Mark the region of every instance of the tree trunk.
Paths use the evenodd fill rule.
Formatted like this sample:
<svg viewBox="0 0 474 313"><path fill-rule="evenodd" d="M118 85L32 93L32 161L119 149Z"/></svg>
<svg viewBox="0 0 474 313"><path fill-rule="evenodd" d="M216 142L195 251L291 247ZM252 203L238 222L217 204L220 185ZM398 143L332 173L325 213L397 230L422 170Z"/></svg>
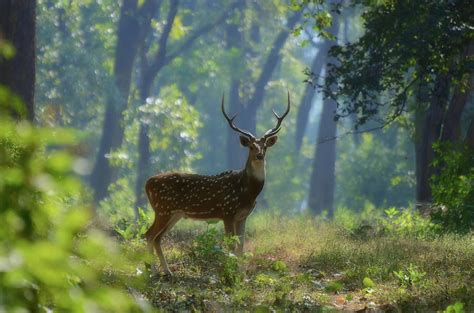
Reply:
<svg viewBox="0 0 474 313"><path fill-rule="evenodd" d="M117 44L115 52L114 69L114 76L117 93L109 96L106 107L101 139L93 171L90 179L92 188L94 189L94 200L97 203L107 196L107 189L113 178L115 172L109 163L107 156L112 152L120 147L122 143L124 134L124 126L122 123L122 116L124 111L127 107L134 61L136 57L140 43L144 40L145 34L144 29L147 29L158 8L158 2L154 0L148 0L139 9L137 5L137 0L124 0L121 9L117 32Z"/></svg>
<svg viewBox="0 0 474 313"><path fill-rule="evenodd" d="M231 128L227 127L227 147L226 151L228 168L237 169L241 167L244 163L244 155L241 150L239 138ZM238 113L240 108L242 108L239 92L241 84L239 75L240 71L232 71L232 75L228 101L228 107L225 108L232 115ZM243 49L243 35L241 31L239 31L240 25L236 23L228 23L226 29L226 46L228 50L233 49ZM242 10L245 2L242 2L242 5L238 8L240 13L242 14Z"/></svg>
<svg viewBox="0 0 474 313"><path fill-rule="evenodd" d="M321 214L326 209L329 217L332 217L334 204L335 178L336 141L334 138L336 136L337 128L334 118L334 113L336 109L336 105L335 101L326 98L323 103L323 107L316 146L315 156L313 160L312 171L310 182L310 189L308 205L313 215Z"/></svg>
<svg viewBox="0 0 474 313"><path fill-rule="evenodd" d="M417 205L423 210L426 204L432 202L432 195L429 183L431 176L435 173L435 169L432 165L435 155L433 148L433 144L440 138L444 113L447 104L449 92L449 82L450 78L444 74L439 74L435 82L429 107L422 122L421 131L421 137L419 140L419 145L416 150L417 154L416 159L417 185L416 195Z"/></svg>
<svg viewBox="0 0 474 313"><path fill-rule="evenodd" d="M453 96L450 102L443 121L443 125L441 137L441 141L450 141L455 142L460 140L461 134L461 117L468 100L469 95L471 91L474 77L473 75L470 75L467 85L464 90L459 85L455 88ZM464 52L461 58L467 60L473 57L474 51L474 40L466 47Z"/></svg>
<svg viewBox="0 0 474 313"><path fill-rule="evenodd" d="M316 90L315 87L310 84L306 84L305 90L298 110L295 136L296 134L295 143L296 153L300 151L305 131L307 126L309 115L312 105ZM330 43L325 41L325 44L319 48L318 52L315 56L311 67L311 71L314 77L319 77L322 71L326 57L330 47ZM313 83L317 83L317 81Z"/></svg>
<svg viewBox="0 0 474 313"><path fill-rule="evenodd" d="M10 60L2 60L4 56L0 56L0 84L9 88L11 92L20 97L25 106L26 110L20 110L12 108L11 114L16 118L26 117L30 121L34 120L35 61L36 1L34 0L2 0L0 3L0 41L5 40L15 47L15 55Z"/></svg>
<svg viewBox="0 0 474 313"><path fill-rule="evenodd" d="M335 101L326 98L323 102L323 106L318 133L318 139L315 148L315 155L313 161L312 172L310 182L310 188L308 201L308 205L313 215L321 214L326 209L329 217L332 217L334 209L335 173L336 149L336 142L335 138L337 131L337 126L334 120L334 114L337 108ZM337 15L333 15L333 23L329 31L333 35L337 36L339 31L339 20ZM331 46L338 44L334 41L328 41L328 51ZM327 64L335 61L327 55Z"/></svg>

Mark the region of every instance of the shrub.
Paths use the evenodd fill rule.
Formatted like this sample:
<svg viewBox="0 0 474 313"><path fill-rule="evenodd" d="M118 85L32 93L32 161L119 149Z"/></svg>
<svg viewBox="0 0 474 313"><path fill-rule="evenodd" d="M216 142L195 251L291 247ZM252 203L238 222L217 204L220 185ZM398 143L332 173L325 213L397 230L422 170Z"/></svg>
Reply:
<svg viewBox="0 0 474 313"><path fill-rule="evenodd" d="M435 149L437 157L433 165L438 168L441 168L439 174L432 177L431 186L433 194L433 198L437 208L432 214L432 220L448 231L464 233L474 229L474 151L466 146L456 146L449 143L435 144Z"/></svg>
<svg viewBox="0 0 474 313"><path fill-rule="evenodd" d="M0 311L68 311L75 312L98 311L125 311L138 310L139 306L128 296L117 288L101 283L104 267L120 268L120 255L116 246L101 233L93 229L87 229L86 225L91 216L89 210L83 205L81 197L82 186L73 171L81 172L81 164L61 148L74 143L74 135L71 131L42 129L33 126L27 122L14 122L7 118L0 118L0 218L2 225L0 232Z"/></svg>
<svg viewBox="0 0 474 313"><path fill-rule="evenodd" d="M199 262L202 266L217 272L222 283L229 285L234 285L242 281L243 275L240 270L241 261L232 251L233 247L238 243L238 236L226 236L219 232L214 226L210 226L204 233L196 237L193 244L195 260Z"/></svg>

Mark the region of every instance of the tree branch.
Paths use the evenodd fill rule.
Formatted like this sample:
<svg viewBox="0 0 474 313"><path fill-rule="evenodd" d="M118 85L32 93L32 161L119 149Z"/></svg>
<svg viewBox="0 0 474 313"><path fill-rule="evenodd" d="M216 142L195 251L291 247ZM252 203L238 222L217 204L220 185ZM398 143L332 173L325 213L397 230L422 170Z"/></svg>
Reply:
<svg viewBox="0 0 474 313"><path fill-rule="evenodd" d="M208 32L218 25L225 21L225 20L235 8L239 5L239 1L234 1L217 20L211 23L204 25L189 36L184 43L173 52L168 55L164 61L164 65L170 62L185 51L191 47L196 39Z"/></svg>
<svg viewBox="0 0 474 313"><path fill-rule="evenodd" d="M396 106L396 110L391 114L389 119L383 120L382 124L378 126L363 130L354 130L345 132L341 135L328 138L324 138L315 144L318 145L329 141L336 140L340 139L348 135L360 134L379 130L384 128L389 125L405 112L405 108L407 103L405 98L401 105ZM405 87L403 91L400 95L406 95L409 89L419 78L415 78Z"/></svg>
<svg viewBox="0 0 474 313"><path fill-rule="evenodd" d="M151 64L148 68L146 72L145 79L149 80L154 78L159 71L165 64L167 44L169 37L175 18L177 14L179 4L179 0L171 0L170 7L167 18L165 26L161 35L159 39L159 47L157 52Z"/></svg>

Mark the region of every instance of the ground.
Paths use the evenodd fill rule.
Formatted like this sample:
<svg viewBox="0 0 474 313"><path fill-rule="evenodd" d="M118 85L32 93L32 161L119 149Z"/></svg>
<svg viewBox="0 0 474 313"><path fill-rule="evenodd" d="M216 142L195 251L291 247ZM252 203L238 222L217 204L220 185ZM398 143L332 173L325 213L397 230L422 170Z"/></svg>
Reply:
<svg viewBox="0 0 474 313"><path fill-rule="evenodd" d="M143 239L131 239L123 244L125 251L134 260L123 274L131 278L124 283L135 297L146 300L155 308L174 311L200 311L211 312L234 311L322 311L375 312L379 311L396 312L435 312L447 309L453 312L469 312L474 310L473 294L474 236L470 234L461 236L451 235L421 236L394 234L368 225L350 230L334 222L326 222L305 217L289 217L266 214L251 215L247 231L246 254L237 258L226 247L232 247L232 239L222 239L222 227L218 224L210 224L185 221L172 230L163 242L164 251L174 275L171 279L160 275L150 276L149 265L152 260L147 253Z"/></svg>

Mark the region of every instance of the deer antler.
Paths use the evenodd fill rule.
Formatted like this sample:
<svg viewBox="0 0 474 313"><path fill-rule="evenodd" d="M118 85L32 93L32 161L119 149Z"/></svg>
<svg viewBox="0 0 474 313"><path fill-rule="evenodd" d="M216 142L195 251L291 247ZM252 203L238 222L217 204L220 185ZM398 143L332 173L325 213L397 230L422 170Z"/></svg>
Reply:
<svg viewBox="0 0 474 313"><path fill-rule="evenodd" d="M222 112L226 119L232 129L250 138L255 138L249 131L241 129L236 126L235 126L233 122L237 115L236 113L231 119L226 113L224 107L224 96L223 94L221 104Z"/></svg>
<svg viewBox="0 0 474 313"><path fill-rule="evenodd" d="M291 104L290 103L290 94L288 90L288 102L286 111L285 111L281 117L272 109L272 111L274 115L277 119L277 125L273 128L269 130L264 134L263 138L267 138L276 134L280 131L281 127L281 124L283 120L286 116L289 113Z"/></svg>

